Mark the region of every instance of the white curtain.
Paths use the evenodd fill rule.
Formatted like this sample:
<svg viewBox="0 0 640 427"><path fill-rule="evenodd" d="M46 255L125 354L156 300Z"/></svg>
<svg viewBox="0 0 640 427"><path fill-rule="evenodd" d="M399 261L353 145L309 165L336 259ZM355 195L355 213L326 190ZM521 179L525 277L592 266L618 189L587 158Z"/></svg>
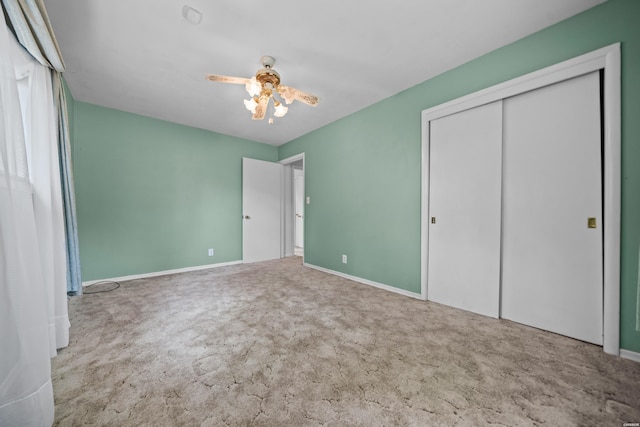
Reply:
<svg viewBox="0 0 640 427"><path fill-rule="evenodd" d="M54 418L54 407L50 368L50 358L56 355L56 348L67 346L69 325L66 296L66 260L57 137L57 113L54 107L51 70L32 59L16 41L8 30L3 15L0 21L0 186L0 426L51 426Z"/></svg>
<svg viewBox="0 0 640 427"><path fill-rule="evenodd" d="M34 208L42 268L48 300L52 302L48 307L49 328L51 351L52 356L56 354L56 349L68 346L69 325L67 309L66 286L66 255L63 211L57 138L57 113L54 106L51 69L45 67L38 62L16 42L14 46L14 61L26 143L29 175L33 188Z"/></svg>
<svg viewBox="0 0 640 427"><path fill-rule="evenodd" d="M72 295L78 295L82 293L76 209L72 167L71 163L67 108L63 86L62 75L65 68L63 59L49 20L43 0L1 0L3 11L20 44L42 65L55 70L53 77L54 98L58 113L58 128L61 172L66 230L67 272L67 291Z"/></svg>

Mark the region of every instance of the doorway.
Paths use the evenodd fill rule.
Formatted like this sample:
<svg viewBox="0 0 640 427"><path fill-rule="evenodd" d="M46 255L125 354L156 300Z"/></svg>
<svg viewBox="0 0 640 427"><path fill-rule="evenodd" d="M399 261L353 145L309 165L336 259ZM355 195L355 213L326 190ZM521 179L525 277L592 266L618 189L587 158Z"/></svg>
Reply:
<svg viewBox="0 0 640 427"><path fill-rule="evenodd" d="M305 203L305 182L304 178L305 167L304 152L295 156L290 157L279 162L284 166L283 195L283 210L282 225L283 257L299 256L304 257L304 239L305 215L304 211Z"/></svg>
<svg viewBox="0 0 640 427"><path fill-rule="evenodd" d="M301 160L293 164L293 168L294 192L293 196L294 208L294 256L303 256L304 252L304 178L303 161Z"/></svg>

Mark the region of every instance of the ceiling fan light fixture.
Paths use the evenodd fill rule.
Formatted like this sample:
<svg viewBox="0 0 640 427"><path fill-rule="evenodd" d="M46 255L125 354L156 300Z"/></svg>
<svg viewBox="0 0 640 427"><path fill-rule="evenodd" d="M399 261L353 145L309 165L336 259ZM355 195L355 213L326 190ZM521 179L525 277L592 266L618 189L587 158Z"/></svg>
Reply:
<svg viewBox="0 0 640 427"><path fill-rule="evenodd" d="M274 99L274 116L279 118L285 116L289 108L283 105L279 102Z"/></svg>
<svg viewBox="0 0 640 427"><path fill-rule="evenodd" d="M254 97L253 97L248 100L244 99L244 104L247 110L248 110L253 114L254 114L258 105L258 103Z"/></svg>
<svg viewBox="0 0 640 427"><path fill-rule="evenodd" d="M281 85L281 81L279 73L272 68L275 62L275 58L268 56L262 56L261 61L264 68L258 70L254 76L250 78L245 78L211 74L206 74L206 79L211 81L244 85L246 91L250 94L250 99L244 99L245 108L251 112L253 120L260 120L264 119L268 111L272 112L272 116L268 118L268 123L272 124L274 117L282 117L286 115L288 111L288 107L284 106L282 100L287 104L291 104L295 100L311 106L315 106L319 103L319 98L292 87Z"/></svg>
<svg viewBox="0 0 640 427"><path fill-rule="evenodd" d="M257 81L255 76L250 79L250 80L245 86L245 88L251 97L257 96L260 95L262 88L261 84Z"/></svg>

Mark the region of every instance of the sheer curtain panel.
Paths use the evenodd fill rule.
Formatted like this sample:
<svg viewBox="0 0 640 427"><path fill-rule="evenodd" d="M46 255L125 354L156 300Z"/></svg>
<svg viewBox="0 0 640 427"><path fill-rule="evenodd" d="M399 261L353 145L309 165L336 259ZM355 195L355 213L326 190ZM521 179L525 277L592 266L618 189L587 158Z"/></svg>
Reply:
<svg viewBox="0 0 640 427"><path fill-rule="evenodd" d="M19 45L7 27L3 13L0 23L0 201L0 349L0 426L50 426L54 419L54 406L50 367L50 358L56 355L56 348L67 346L69 325L66 296L66 261L62 197L58 151L58 138L57 113L54 107L52 71L38 62Z"/></svg>
<svg viewBox="0 0 640 427"><path fill-rule="evenodd" d="M51 70L40 64L17 43L13 43L14 59L19 99L21 105L29 176L33 191L33 201L44 284L49 304L47 305L51 356L56 355L56 349L68 346L69 324L67 306L67 291L64 223L57 136L57 116L54 106L54 98Z"/></svg>
<svg viewBox="0 0 640 427"><path fill-rule="evenodd" d="M63 200L65 228L67 264L67 291L69 295L80 295L82 291L81 268L80 264L77 221L72 161L70 147L70 135L68 125L67 101L60 72L55 71L53 74L54 94L58 117L58 144L60 165L61 185Z"/></svg>
<svg viewBox="0 0 640 427"><path fill-rule="evenodd" d="M54 412L53 394L50 376L50 354L47 300L41 269L32 190L28 174L25 142L15 74L11 52L10 37L3 16L0 26L0 98L2 105L0 120L0 203L0 267L2 283L0 287L0 377L0 425L52 425Z"/></svg>
<svg viewBox="0 0 640 427"><path fill-rule="evenodd" d="M20 43L40 64L53 70L53 80L54 100L58 116L58 136L60 171L61 175L66 239L67 273L67 289L70 295L77 295L82 293L75 199L71 161L68 125L67 108L61 74L65 68L61 54L42 0L2 0L3 8Z"/></svg>

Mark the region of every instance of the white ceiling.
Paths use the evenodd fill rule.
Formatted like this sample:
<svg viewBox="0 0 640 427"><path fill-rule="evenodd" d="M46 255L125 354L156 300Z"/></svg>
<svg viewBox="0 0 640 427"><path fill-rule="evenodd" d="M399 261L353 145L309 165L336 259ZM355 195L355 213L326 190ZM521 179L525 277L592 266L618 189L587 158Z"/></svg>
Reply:
<svg viewBox="0 0 640 427"><path fill-rule="evenodd" d="M75 100L108 107L274 145L280 145L500 47L601 3L606 0L329 0L319 1L283 0L44 0L67 67L65 76ZM290 106L288 114L270 126L266 120L254 122L241 101L248 96L243 86L205 81L206 73L251 77L260 67L259 60L262 55L273 55L283 83L321 97L317 108L296 102ZM187 4L203 13L202 22L196 26L182 17L182 7Z"/></svg>

